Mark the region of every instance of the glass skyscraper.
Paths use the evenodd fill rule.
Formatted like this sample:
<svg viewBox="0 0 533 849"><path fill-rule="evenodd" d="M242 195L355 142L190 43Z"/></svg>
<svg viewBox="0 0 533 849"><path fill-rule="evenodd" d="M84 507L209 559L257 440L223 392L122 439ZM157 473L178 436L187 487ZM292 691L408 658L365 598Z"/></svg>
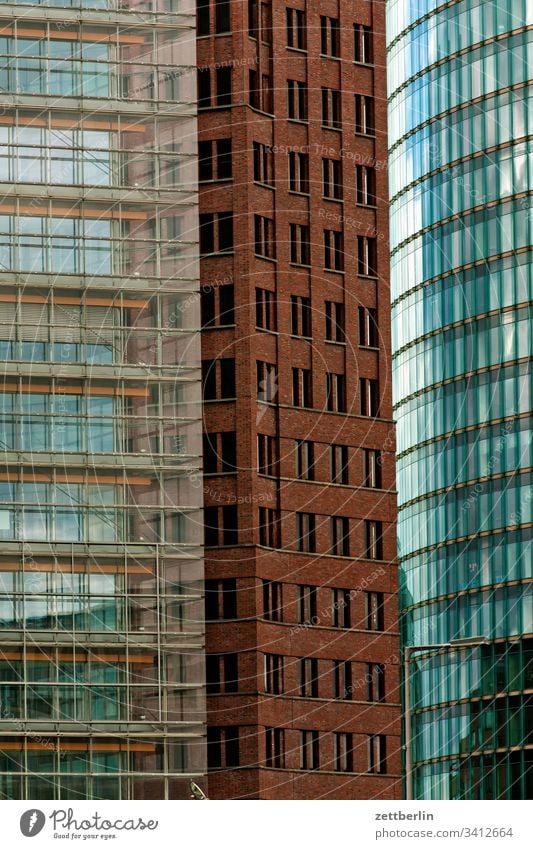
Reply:
<svg viewBox="0 0 533 849"><path fill-rule="evenodd" d="M181 0L53 0L3 4L0 16L0 349L3 362L0 402L0 799L175 798L187 795L188 778L204 773L204 734L201 486L198 478L201 438L198 252L197 239L195 18Z"/></svg>
<svg viewBox="0 0 533 849"><path fill-rule="evenodd" d="M486 638L487 644L423 650L412 658L414 794L419 799L531 798L533 794L533 620L531 539L533 531L532 353L533 203L533 89L529 80L533 63L532 0L463 0L446 4L437 0L388 0L388 46L394 387L398 445L399 531L403 644L429 646L455 640Z"/></svg>

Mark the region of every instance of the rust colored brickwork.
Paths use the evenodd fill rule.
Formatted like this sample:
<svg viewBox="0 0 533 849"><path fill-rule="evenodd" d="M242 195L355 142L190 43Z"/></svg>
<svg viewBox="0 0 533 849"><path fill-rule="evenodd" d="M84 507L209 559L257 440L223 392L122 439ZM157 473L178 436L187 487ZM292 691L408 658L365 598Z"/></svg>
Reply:
<svg viewBox="0 0 533 849"><path fill-rule="evenodd" d="M400 798L397 590L395 555L394 439L391 410L384 2L296 0L264 3L207 0L200 6L197 51L200 71L200 212L204 242L201 266L204 306L202 357L211 378L203 413L209 458L204 481L207 530L206 565L210 797L247 799ZM222 288L234 286L234 313L226 325L219 315ZM297 513L314 515L314 529L304 524L311 552L299 551ZM257 288L272 293L271 324L257 312ZM234 359L236 391L231 393L231 380L210 364L219 359ZM329 265L335 265L335 239L342 239L337 258L343 269L327 269L324 231L332 231ZM347 484L338 470L344 461L340 448L332 471L331 444L348 448ZM304 245L291 244L291 225L303 225ZM293 296L310 300L298 314L293 324ZM231 139L232 172L228 175L227 140L218 147L204 143ZM295 118L291 119L288 79L305 85L293 87ZM229 441L223 450L220 435L235 432L236 457ZM338 321L326 322L326 302L334 302ZM297 440L313 443L312 457L302 447L298 466ZM306 407L294 404L307 378ZM226 220L206 214L233 214L233 236ZM258 435L271 437L263 453L258 450ZM227 78L231 77L231 106L225 102ZM312 460L314 481L303 479ZM334 531L331 517L346 518ZM258 372L257 361L273 368ZM294 368L311 372L305 380ZM376 311L360 315L360 306Z"/></svg>

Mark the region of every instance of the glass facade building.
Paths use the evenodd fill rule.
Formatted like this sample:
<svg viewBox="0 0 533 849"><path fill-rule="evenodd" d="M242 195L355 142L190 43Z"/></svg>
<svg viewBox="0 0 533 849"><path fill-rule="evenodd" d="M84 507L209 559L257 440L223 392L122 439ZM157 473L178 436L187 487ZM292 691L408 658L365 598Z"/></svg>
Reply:
<svg viewBox="0 0 533 849"><path fill-rule="evenodd" d="M182 0L52 0L34 3L3 3L0 12L0 351L3 364L0 395L0 798L29 799L178 798L187 796L188 779L204 774L202 491L198 475L201 454L200 327L197 227L195 17Z"/></svg>
<svg viewBox="0 0 533 849"><path fill-rule="evenodd" d="M533 792L533 616L531 539L533 531L532 351L533 249L533 88L529 81L533 59L533 5L530 0L458 0L388 0L388 45L394 394L397 431L402 628L403 644L427 646L467 638L486 638L487 644L420 651L412 659L414 794L418 799L532 798Z"/></svg>

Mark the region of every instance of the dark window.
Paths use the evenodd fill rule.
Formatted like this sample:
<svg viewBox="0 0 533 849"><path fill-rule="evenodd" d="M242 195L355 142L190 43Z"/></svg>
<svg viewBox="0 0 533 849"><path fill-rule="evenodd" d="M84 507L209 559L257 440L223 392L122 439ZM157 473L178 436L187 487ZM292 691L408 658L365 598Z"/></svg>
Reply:
<svg viewBox="0 0 533 849"><path fill-rule="evenodd" d="M218 361L220 365L220 399L232 399L236 397L235 368L235 360L231 358L226 358Z"/></svg>
<svg viewBox="0 0 533 849"><path fill-rule="evenodd" d="M265 766L271 768L285 768L285 734L284 729L278 728L265 728Z"/></svg>
<svg viewBox="0 0 533 849"><path fill-rule="evenodd" d="M200 68L197 70L198 106L199 109L208 108L211 106L211 73L209 68Z"/></svg>
<svg viewBox="0 0 533 849"><path fill-rule="evenodd" d="M265 619L271 621L279 622L283 621L282 583L275 581L263 580L263 614Z"/></svg>
<svg viewBox="0 0 533 849"><path fill-rule="evenodd" d="M344 304L337 302L325 301L325 337L327 341L341 342L345 342L345 319Z"/></svg>
<svg viewBox="0 0 533 849"><path fill-rule="evenodd" d="M229 652L222 654L206 654L206 690L207 694L229 693L238 691L238 654L234 652Z"/></svg>
<svg viewBox="0 0 533 849"><path fill-rule="evenodd" d="M232 67L229 67L216 68L216 106L224 106L231 105L232 100L231 95Z"/></svg>
<svg viewBox="0 0 533 849"><path fill-rule="evenodd" d="M283 693L284 687L284 659L282 655L270 654L264 653L264 684L265 692L275 695L279 695Z"/></svg>
<svg viewBox="0 0 533 849"><path fill-rule="evenodd" d="M330 447L330 479L332 483L348 485L349 481L349 473L348 446L332 444Z"/></svg>
<svg viewBox="0 0 533 849"><path fill-rule="evenodd" d="M326 410L333 412L346 412L346 380L344 375L326 372Z"/></svg>
<svg viewBox="0 0 533 849"><path fill-rule="evenodd" d="M373 308L359 307L359 345L367 347L378 347L379 343L377 317L377 310Z"/></svg>
<svg viewBox="0 0 533 849"><path fill-rule="evenodd" d="M304 440L295 440L296 458L296 475L298 479L312 481L315 479L314 460L314 446L313 442Z"/></svg>
<svg viewBox="0 0 533 849"><path fill-rule="evenodd" d="M360 24L354 24L354 61L363 64L373 64L373 53L372 34L371 27Z"/></svg>
<svg viewBox="0 0 533 849"><path fill-rule="evenodd" d="M298 585L298 622L301 624L306 624L310 625L317 624L318 620L317 613L318 588L316 586Z"/></svg>
<svg viewBox="0 0 533 849"><path fill-rule="evenodd" d="M310 553L316 552L316 519L314 514L296 512L296 546L298 551Z"/></svg>
<svg viewBox="0 0 533 849"><path fill-rule="evenodd" d="M197 35L200 36L209 34L210 30L210 4L209 0L197 0L196 4L197 20Z"/></svg>
<svg viewBox="0 0 533 849"><path fill-rule="evenodd" d="M372 97L359 94L355 94L355 133L365 135L375 135L374 106L374 101Z"/></svg>
<svg viewBox="0 0 533 849"><path fill-rule="evenodd" d="M383 545L382 541L383 533L382 521L365 520L365 551L364 556L369 559L379 560L383 559Z"/></svg>
<svg viewBox="0 0 533 849"><path fill-rule="evenodd" d="M356 203L360 205L376 205L376 173L374 168L361 165L356 165Z"/></svg>
<svg viewBox="0 0 533 849"><path fill-rule="evenodd" d="M320 764L319 757L319 731L300 731L300 769L305 770L312 770L319 769Z"/></svg>
<svg viewBox="0 0 533 849"><path fill-rule="evenodd" d="M340 33L339 20L325 16L320 16L321 52L322 55L336 58L340 57Z"/></svg>
<svg viewBox="0 0 533 849"><path fill-rule="evenodd" d="M204 401L215 400L217 399L217 360L202 360L202 377L203 397Z"/></svg>
<svg viewBox="0 0 533 849"><path fill-rule="evenodd" d="M350 661L333 661L333 685L334 699L351 700L353 692L352 685L352 670Z"/></svg>
<svg viewBox="0 0 533 849"><path fill-rule="evenodd" d="M386 739L385 735L368 735L367 740L367 754L368 752L367 771L370 773L386 773L387 769L386 762Z"/></svg>
<svg viewBox="0 0 533 849"><path fill-rule="evenodd" d="M203 436L203 456L204 474L236 472L236 436L235 432L224 432L222 433L205 433Z"/></svg>
<svg viewBox="0 0 533 849"><path fill-rule="evenodd" d="M291 295L291 331L292 335L311 338L311 302L309 297Z"/></svg>
<svg viewBox="0 0 533 849"><path fill-rule="evenodd" d="M219 324L222 326L232 325L235 323L234 308L234 284L227 284L222 286L218 287L219 299Z"/></svg>
<svg viewBox="0 0 533 849"><path fill-rule="evenodd" d="M381 702L385 701L385 668L384 664L378 663L368 663L366 675L367 689L367 700L370 702Z"/></svg>
<svg viewBox="0 0 533 849"><path fill-rule="evenodd" d="M275 298L275 293L261 288L256 288L256 327L264 330L275 331L277 326L276 321Z"/></svg>
<svg viewBox="0 0 533 849"><path fill-rule="evenodd" d="M299 695L303 697L318 698L319 694L318 685L318 660L314 658L301 658L299 662Z"/></svg>
<svg viewBox="0 0 533 849"><path fill-rule="evenodd" d="M341 129L341 93L337 90L322 87L321 91L322 115L321 120L323 126L330 128L337 129Z"/></svg>
<svg viewBox="0 0 533 849"><path fill-rule="evenodd" d="M340 200L343 196L342 177L342 164L340 160L336 160L324 158L322 160L323 182L323 196L327 198Z"/></svg>
<svg viewBox="0 0 533 849"><path fill-rule="evenodd" d="M365 629L371 631L384 631L384 594L381 592L365 592Z"/></svg>
<svg viewBox="0 0 533 849"><path fill-rule="evenodd" d="M358 275L363 276L377 276L377 240L373 237L357 236L358 264Z"/></svg>
<svg viewBox="0 0 533 849"><path fill-rule="evenodd" d="M211 621L215 621L221 619L233 619L237 618L237 582L233 577L228 579L214 579L205 581L205 598L206 620ZM205 508L215 510L218 508Z"/></svg>
<svg viewBox="0 0 533 849"><path fill-rule="evenodd" d="M210 769L219 768L229 768L239 766L239 729L236 727L217 727L209 726L207 729L207 744L208 766Z"/></svg>
<svg viewBox="0 0 533 849"><path fill-rule="evenodd" d="M258 446L258 473L270 476L275 475L276 457L275 447L276 441L274 436L262 434L257 434Z"/></svg>
<svg viewBox="0 0 533 849"><path fill-rule="evenodd" d="M381 488L382 483L381 472L382 459L381 455L381 451L372 449L363 449L363 486L374 488Z"/></svg>
<svg viewBox="0 0 533 849"><path fill-rule="evenodd" d="M330 552L332 555L350 557L350 552L349 519L346 517L332 516L330 519Z"/></svg>
<svg viewBox="0 0 533 849"><path fill-rule="evenodd" d="M201 320L202 328L206 328L215 326L216 313L215 310L215 289L211 286L201 287Z"/></svg>
<svg viewBox="0 0 533 849"><path fill-rule="evenodd" d="M230 18L230 0L215 0L215 33L222 33L231 31Z"/></svg>
<svg viewBox="0 0 533 849"><path fill-rule="evenodd" d="M213 213L202 213L199 217L200 233L199 231L200 254L206 254L215 252L215 217Z"/></svg>
<svg viewBox="0 0 533 849"><path fill-rule="evenodd" d="M233 250L233 212L208 213L203 213L199 215L200 229L200 253L204 255L214 253L225 252Z"/></svg>
<svg viewBox="0 0 533 849"><path fill-rule="evenodd" d="M248 32L249 36L253 38L257 38L258 32L258 0L248 0Z"/></svg>
<svg viewBox="0 0 533 849"><path fill-rule="evenodd" d="M335 588L332 591L332 623L333 627L344 628L351 628L351 595L350 590Z"/></svg>
<svg viewBox="0 0 533 849"><path fill-rule="evenodd" d="M274 161L272 148L268 145L254 141L253 146L254 181L268 185L274 185Z"/></svg>
<svg viewBox="0 0 533 849"><path fill-rule="evenodd" d="M276 366L272 364L262 361L256 361L257 393L257 399L267 403L274 403L277 397L278 385Z"/></svg>
<svg viewBox="0 0 533 849"><path fill-rule="evenodd" d="M228 284L218 287L207 284L201 287L201 314L202 328L233 325L234 323L234 289L233 284Z"/></svg>
<svg viewBox="0 0 533 849"><path fill-rule="evenodd" d="M293 385L292 402L295 407L312 407L312 385L311 370L307 369L292 368L292 381Z"/></svg>
<svg viewBox="0 0 533 849"><path fill-rule="evenodd" d="M237 521L238 517L236 505L228 505L221 507L204 507L204 513L205 547L224 545L225 546L236 545L238 542L238 530Z"/></svg>
<svg viewBox="0 0 533 849"><path fill-rule="evenodd" d="M334 765L335 771L344 772L354 772L354 747L353 734L344 732L334 732Z"/></svg>
<svg viewBox="0 0 533 849"><path fill-rule="evenodd" d="M291 8L286 8L287 34L287 46L291 48L302 50L306 50L306 24L305 11Z"/></svg>
<svg viewBox="0 0 533 849"><path fill-rule="evenodd" d="M258 512L259 518L259 544L266 547L273 548L279 548L279 516L278 511L270 508L260 507Z"/></svg>
<svg viewBox="0 0 533 849"><path fill-rule="evenodd" d="M307 88L304 82L292 80L287 80L288 92L288 115L289 119L307 121Z"/></svg>
<svg viewBox="0 0 533 849"><path fill-rule="evenodd" d="M252 108L256 109L260 109L260 98L259 77L257 71L253 70L249 70L249 103Z"/></svg>
<svg viewBox="0 0 533 849"><path fill-rule="evenodd" d="M310 228L306 225L290 223L289 228L290 252L290 259L291 263L303 265L310 265Z"/></svg>
<svg viewBox="0 0 533 849"><path fill-rule="evenodd" d="M254 215L254 222L255 253L260 256L271 259L275 258L274 224L273 220L264 216Z"/></svg>
<svg viewBox="0 0 533 849"><path fill-rule="evenodd" d="M294 151L289 151L288 157L289 173L289 191L309 194L309 155L306 153L302 153Z"/></svg>
<svg viewBox="0 0 533 849"><path fill-rule="evenodd" d="M343 235L341 231L323 230L324 244L324 266L327 270L344 271Z"/></svg>
<svg viewBox="0 0 533 849"><path fill-rule="evenodd" d="M374 417L379 415L379 393L378 382L376 379L362 378L360 380L360 399L361 415Z"/></svg>

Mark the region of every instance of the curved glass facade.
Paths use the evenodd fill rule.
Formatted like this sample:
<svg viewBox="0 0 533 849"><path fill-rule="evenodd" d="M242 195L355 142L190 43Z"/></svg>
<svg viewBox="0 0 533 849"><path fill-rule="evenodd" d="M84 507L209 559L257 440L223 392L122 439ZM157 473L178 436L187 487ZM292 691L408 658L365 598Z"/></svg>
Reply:
<svg viewBox="0 0 533 849"><path fill-rule="evenodd" d="M188 777L204 775L203 595L201 454L200 311L197 232L195 19L192 9L177 1L49 0L42 2L4 4L0 44L0 348L3 363L0 398L0 799L189 798Z"/></svg>
<svg viewBox="0 0 533 849"><path fill-rule="evenodd" d="M533 58L533 4L528 0L504 4L494 0L417 0L388 0L388 43L394 394L397 431L402 628L403 644L426 647L412 657L414 797L420 799L533 798L533 599L532 568L533 504L532 351L533 141L533 88L529 81ZM439 643L484 638L487 644L439 649Z"/></svg>

